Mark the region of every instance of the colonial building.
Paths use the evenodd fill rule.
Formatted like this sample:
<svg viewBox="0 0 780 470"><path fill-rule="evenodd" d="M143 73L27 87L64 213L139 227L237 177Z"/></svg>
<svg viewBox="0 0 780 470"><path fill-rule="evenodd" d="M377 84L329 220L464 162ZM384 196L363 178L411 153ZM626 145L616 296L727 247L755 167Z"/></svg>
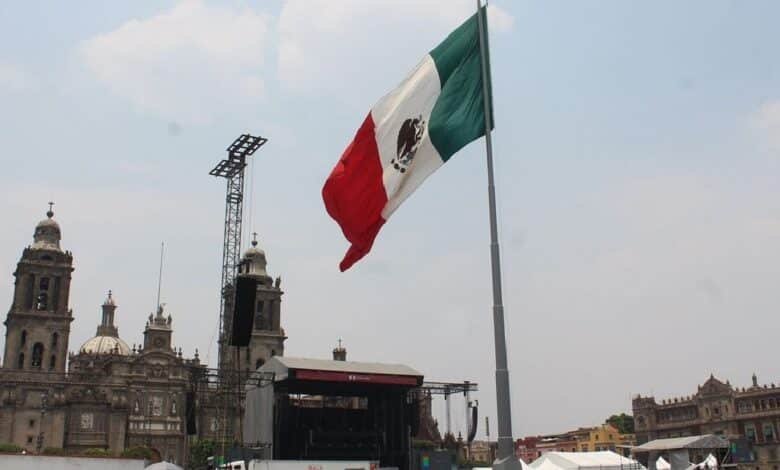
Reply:
<svg viewBox="0 0 780 470"><path fill-rule="evenodd" d="M658 403L655 398L638 396L633 399L633 408L637 440L640 444L658 438L680 437L704 434L714 434L723 436L731 440L745 439L752 446L757 462L777 466L780 462L778 431L780 427L780 388L773 383L760 385L754 373L751 387L733 387L729 381L723 382L712 376L703 384L699 386L696 393L689 396L665 399Z"/></svg>
<svg viewBox="0 0 780 470"><path fill-rule="evenodd" d="M601 425L592 427L582 427L565 433L552 435L529 437L517 440L515 444L516 456L527 463L532 462L547 452L577 452L612 451L624 455L628 455L628 449L636 443L634 434L623 434L611 424L606 423Z"/></svg>
<svg viewBox="0 0 780 470"><path fill-rule="evenodd" d="M181 464L186 463L188 439L192 437L233 441L241 404L211 379L206 366L200 363L197 350L193 358L185 358L181 349L173 346L173 317L160 306L155 314L150 314L143 333L143 345L131 348L121 339L116 325L118 304L110 290L102 306L102 315L94 337L88 340L74 353L68 353L70 325L74 318L69 302L73 255L60 247L61 231L50 208L45 219L36 226L33 244L24 249L16 269L13 299L5 321L6 330L5 347L0 375L0 443L13 443L34 451L50 447L72 449L103 448L118 453L128 447L143 445L155 449L163 459ZM273 283L267 274L265 253L254 244L242 262L242 271L259 279L257 312L250 346L242 351L240 368L253 369L272 356L283 353L284 332L280 324L280 279Z"/></svg>

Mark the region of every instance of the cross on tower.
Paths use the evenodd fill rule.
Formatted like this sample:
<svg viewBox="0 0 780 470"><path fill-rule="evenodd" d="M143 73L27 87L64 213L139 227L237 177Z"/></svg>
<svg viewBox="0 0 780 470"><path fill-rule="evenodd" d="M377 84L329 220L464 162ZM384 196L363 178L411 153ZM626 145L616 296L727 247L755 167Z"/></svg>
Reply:
<svg viewBox="0 0 780 470"><path fill-rule="evenodd" d="M48 201L49 209L47 212L47 215L50 219L53 215L53 206L55 203L51 201L49 203Z"/></svg>
<svg viewBox="0 0 780 470"><path fill-rule="evenodd" d="M252 246L256 246L258 242L257 241L257 237L258 233L257 232L253 232L252 235L253 235Z"/></svg>

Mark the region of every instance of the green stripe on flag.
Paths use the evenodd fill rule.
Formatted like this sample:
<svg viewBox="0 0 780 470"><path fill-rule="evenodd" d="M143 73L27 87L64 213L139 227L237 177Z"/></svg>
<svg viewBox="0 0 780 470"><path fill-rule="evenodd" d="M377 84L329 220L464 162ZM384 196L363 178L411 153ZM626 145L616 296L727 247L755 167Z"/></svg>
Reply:
<svg viewBox="0 0 780 470"><path fill-rule="evenodd" d="M467 144L485 134L484 107L483 101L478 24L476 13L454 31L430 53L436 66L441 85L441 93L432 111L429 122L429 135L434 146L445 162L455 153ZM486 11L483 10L484 26L487 35Z"/></svg>

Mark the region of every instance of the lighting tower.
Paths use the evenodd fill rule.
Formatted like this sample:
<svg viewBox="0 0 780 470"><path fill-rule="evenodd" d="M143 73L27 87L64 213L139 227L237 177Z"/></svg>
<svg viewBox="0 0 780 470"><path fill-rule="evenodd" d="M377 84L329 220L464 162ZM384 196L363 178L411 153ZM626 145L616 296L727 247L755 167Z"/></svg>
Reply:
<svg viewBox="0 0 780 470"><path fill-rule="evenodd" d="M228 307L233 305L233 284L240 259L243 199L244 199L244 171L247 165L247 159L261 146L267 142L266 138L244 134L234 141L227 149L228 156L217 164L208 174L215 176L225 178L227 182L223 248L223 265L220 292L219 340L219 352L218 367L222 370L226 370L231 358L226 349L231 327L230 315L226 315Z"/></svg>

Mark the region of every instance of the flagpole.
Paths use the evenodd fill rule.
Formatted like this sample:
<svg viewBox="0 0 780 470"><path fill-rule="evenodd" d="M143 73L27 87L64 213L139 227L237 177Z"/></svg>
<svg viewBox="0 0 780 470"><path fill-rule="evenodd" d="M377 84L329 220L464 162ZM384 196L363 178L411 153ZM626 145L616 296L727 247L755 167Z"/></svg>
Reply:
<svg viewBox="0 0 780 470"><path fill-rule="evenodd" d="M496 461L492 464L494 469L519 470L521 466L515 455L512 432L509 375L508 371L501 276L499 244L498 240L495 187L493 165L491 131L493 127L491 109L491 97L489 87L490 79L488 41L486 27L486 8L483 13L482 0L477 0L477 20L478 20L485 130L486 156L487 162L490 230L491 244L490 242L492 276L493 314L496 370L495 372L497 407L498 437L498 449Z"/></svg>

